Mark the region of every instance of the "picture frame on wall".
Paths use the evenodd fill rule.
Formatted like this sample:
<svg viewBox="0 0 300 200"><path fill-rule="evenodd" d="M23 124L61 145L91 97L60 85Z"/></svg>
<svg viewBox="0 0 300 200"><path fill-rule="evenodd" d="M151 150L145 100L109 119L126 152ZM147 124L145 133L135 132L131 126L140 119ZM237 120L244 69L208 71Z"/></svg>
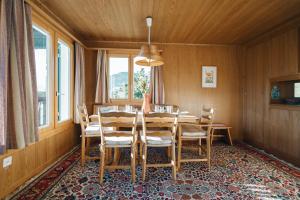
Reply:
<svg viewBox="0 0 300 200"><path fill-rule="evenodd" d="M216 88L217 86L217 67L215 66L202 66L202 88Z"/></svg>

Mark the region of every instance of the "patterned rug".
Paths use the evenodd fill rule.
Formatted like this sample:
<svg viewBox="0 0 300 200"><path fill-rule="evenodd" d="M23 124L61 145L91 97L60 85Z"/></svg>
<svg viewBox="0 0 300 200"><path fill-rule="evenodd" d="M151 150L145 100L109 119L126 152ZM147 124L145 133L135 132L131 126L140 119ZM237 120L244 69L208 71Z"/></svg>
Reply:
<svg viewBox="0 0 300 200"><path fill-rule="evenodd" d="M64 199L68 200L77 199L300 199L300 171L289 166L271 157L245 145L229 146L222 144L213 145L212 152L212 168L208 172L206 163L187 163L182 165L182 169L177 175L177 181L172 181L171 176L171 169L166 168L153 169L149 167L145 183L141 179L141 169L139 165L137 168L137 182L133 185L130 180L131 174L129 170L117 170L109 172L106 170L104 183L100 186L98 174L99 161L90 161L82 168L79 161L80 155L79 149L73 152L66 158L61 161L19 192L12 197L12 199L47 199L51 200L56 199ZM148 154L149 162L166 162L166 151L163 149L150 149ZM121 163L129 163L129 150L125 150L121 152ZM185 151L184 156L190 157L196 153L189 151Z"/></svg>

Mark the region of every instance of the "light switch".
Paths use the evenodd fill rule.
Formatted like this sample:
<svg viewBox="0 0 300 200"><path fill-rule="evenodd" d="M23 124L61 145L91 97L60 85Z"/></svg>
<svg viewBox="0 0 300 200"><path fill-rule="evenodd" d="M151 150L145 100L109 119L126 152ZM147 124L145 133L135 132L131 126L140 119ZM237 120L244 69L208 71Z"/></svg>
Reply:
<svg viewBox="0 0 300 200"><path fill-rule="evenodd" d="M3 159L3 168L5 168L9 167L12 163L12 156L10 156Z"/></svg>

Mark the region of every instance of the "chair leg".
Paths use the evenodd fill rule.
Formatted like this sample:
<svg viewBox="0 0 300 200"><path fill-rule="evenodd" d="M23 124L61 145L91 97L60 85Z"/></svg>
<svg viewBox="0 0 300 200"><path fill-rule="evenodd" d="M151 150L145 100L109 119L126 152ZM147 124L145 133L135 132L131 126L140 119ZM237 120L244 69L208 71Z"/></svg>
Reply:
<svg viewBox="0 0 300 200"><path fill-rule="evenodd" d="M167 147L167 153L168 159L171 158L172 154L171 155L172 149L171 147Z"/></svg>
<svg viewBox="0 0 300 200"><path fill-rule="evenodd" d="M173 180L176 180L176 155L175 150L176 152L175 141L172 145L172 162L171 160L172 166L172 172Z"/></svg>
<svg viewBox="0 0 300 200"><path fill-rule="evenodd" d="M146 144L141 145L143 146L143 156L142 171L142 180L145 181L146 175L147 165L146 167L147 157L147 148Z"/></svg>
<svg viewBox="0 0 300 200"><path fill-rule="evenodd" d="M90 148L91 138L86 138L86 152L88 156L90 152Z"/></svg>
<svg viewBox="0 0 300 200"><path fill-rule="evenodd" d="M104 172L105 168L105 147L101 145L100 148L101 157L100 162L99 170L100 178L100 183L103 183Z"/></svg>
<svg viewBox="0 0 300 200"><path fill-rule="evenodd" d="M212 146L214 135L214 128L212 128L211 131L211 139L210 137L211 144Z"/></svg>
<svg viewBox="0 0 300 200"><path fill-rule="evenodd" d="M84 166L85 160L85 138L86 137L82 136L81 151L81 166Z"/></svg>
<svg viewBox="0 0 300 200"><path fill-rule="evenodd" d="M177 169L179 172L181 165L181 156L182 142L181 138L179 138L178 141L178 158Z"/></svg>
<svg viewBox="0 0 300 200"><path fill-rule="evenodd" d="M116 165L118 164L120 155L119 152L120 149L117 147L114 148L114 153L113 164Z"/></svg>
<svg viewBox="0 0 300 200"><path fill-rule="evenodd" d="M143 144L141 141L139 144L139 163L142 164L143 160Z"/></svg>
<svg viewBox="0 0 300 200"><path fill-rule="evenodd" d="M199 142L199 148L198 146L199 155L201 155L202 151L201 153L202 148L201 150L202 141L200 137Z"/></svg>
<svg viewBox="0 0 300 200"><path fill-rule="evenodd" d="M227 132L229 141L231 146L233 145L231 137L230 127L229 129L228 127Z"/></svg>
<svg viewBox="0 0 300 200"><path fill-rule="evenodd" d="M206 143L207 147L207 153L208 165L208 169L210 172L211 166L211 162L210 164L211 160L211 142L209 141L207 141L207 145ZM207 140L211 140L210 139L210 137L207 137Z"/></svg>
<svg viewBox="0 0 300 200"><path fill-rule="evenodd" d="M135 146L132 146L131 151L131 168L132 178L132 182L135 183L136 176L135 171L135 167L136 167L135 163L136 159L135 161L136 157L136 150Z"/></svg>

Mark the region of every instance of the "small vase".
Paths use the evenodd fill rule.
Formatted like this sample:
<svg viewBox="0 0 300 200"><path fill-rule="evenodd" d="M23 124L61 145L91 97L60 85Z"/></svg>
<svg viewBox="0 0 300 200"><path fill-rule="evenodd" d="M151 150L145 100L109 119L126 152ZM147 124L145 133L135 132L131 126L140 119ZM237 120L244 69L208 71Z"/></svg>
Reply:
<svg viewBox="0 0 300 200"><path fill-rule="evenodd" d="M142 108L143 109L145 113L149 113L151 111L150 104L151 98L150 94L146 94L145 92L144 96Z"/></svg>

